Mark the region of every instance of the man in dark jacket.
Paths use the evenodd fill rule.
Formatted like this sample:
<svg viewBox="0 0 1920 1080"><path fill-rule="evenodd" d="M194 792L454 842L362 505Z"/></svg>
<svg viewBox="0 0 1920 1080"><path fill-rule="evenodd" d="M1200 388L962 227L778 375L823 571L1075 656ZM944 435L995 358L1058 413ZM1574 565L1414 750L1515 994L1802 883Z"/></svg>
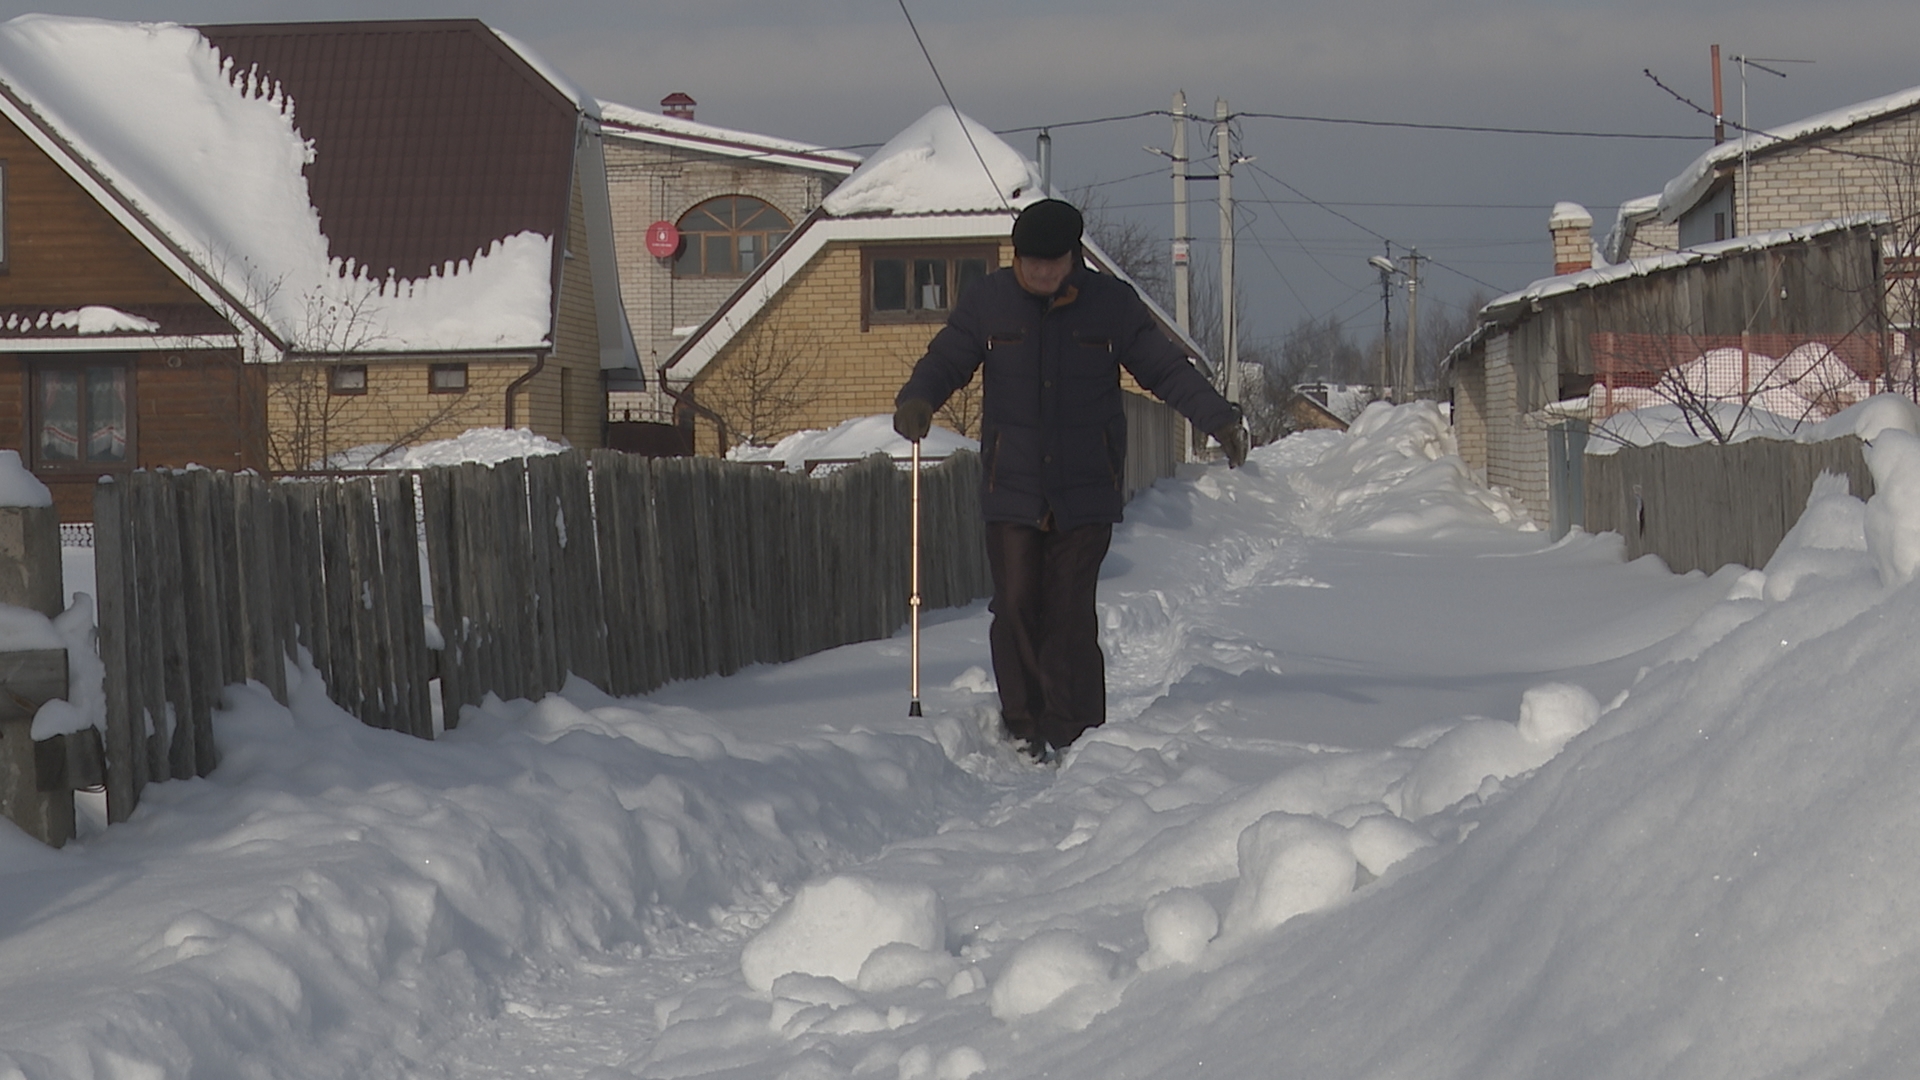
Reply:
<svg viewBox="0 0 1920 1080"><path fill-rule="evenodd" d="M1218 439L1232 467L1243 463L1249 442L1237 408L1221 397L1163 332L1131 285L1088 269L1081 259L1082 216L1071 204L1050 198L1025 207L1013 224L1014 266L989 275L967 289L896 397L895 430L914 442L928 434L934 411L983 368L982 509L994 589L990 643L1006 731L1042 761L1105 720L1104 666L1095 603L1098 572L1125 503L1126 424L1119 375L1123 366L1140 384Z"/></svg>

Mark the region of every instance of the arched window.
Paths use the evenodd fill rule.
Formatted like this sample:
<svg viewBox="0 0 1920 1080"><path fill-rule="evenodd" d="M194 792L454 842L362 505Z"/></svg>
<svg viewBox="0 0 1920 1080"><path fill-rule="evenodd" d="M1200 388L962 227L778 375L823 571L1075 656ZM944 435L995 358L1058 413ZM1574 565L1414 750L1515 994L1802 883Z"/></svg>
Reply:
<svg viewBox="0 0 1920 1080"><path fill-rule="evenodd" d="M747 196L721 196L698 205L683 216L678 225L685 241L673 267L677 277L742 277L755 269L791 230L791 222L783 213L761 200Z"/></svg>

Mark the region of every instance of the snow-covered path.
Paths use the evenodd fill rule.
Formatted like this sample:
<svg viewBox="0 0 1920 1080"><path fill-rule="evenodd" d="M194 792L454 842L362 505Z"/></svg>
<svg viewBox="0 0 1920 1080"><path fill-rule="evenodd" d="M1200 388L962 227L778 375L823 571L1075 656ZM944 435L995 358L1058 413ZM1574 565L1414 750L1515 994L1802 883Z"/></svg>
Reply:
<svg viewBox="0 0 1920 1080"><path fill-rule="evenodd" d="M1572 678L1609 697L1628 684L1649 649L1720 599L1727 583L1675 578L1653 563L1623 567L1613 543L1584 539L1550 551L1538 533L1474 528L1465 539L1308 536L1314 516L1288 479L1325 450L1324 440L1307 439L1266 452L1244 476L1194 470L1199 483L1167 485L1137 505L1105 569L1102 599L1115 716L1058 773L1031 768L974 739L993 717L983 667L988 616L983 605L933 615L925 632L925 708L933 722L965 725L948 745L976 747L971 772L983 782L980 804L932 835L895 840L881 857L839 868L868 878L931 882L963 936L955 948L980 952L1065 924L1106 943L1140 938L1138 901L1195 879L1199 855L1186 851L1156 869L1135 850L1092 855L1103 832L1136 849L1148 831L1118 808L1140 798L1156 811L1233 802L1226 794L1310 763L1333 761L1336 789L1321 812L1342 810L1354 787L1385 786L1413 755L1391 748L1477 715L1517 717L1524 690L1555 678ZM618 1075L696 1074L734 1066L742 1076L767 1074L769 1052L756 1009L743 1056L736 1031L702 1032L683 1046L659 1047L661 1001L677 1007L689 986L695 1012L722 1015L741 1004L740 933L772 912L755 904L710 934L692 934L629 965L596 963L528 985L478 1039L453 1045L452 1075ZM799 729L912 731L904 716L904 640L897 639L658 691L648 704L688 709L728 729L769 739ZM1204 830L1231 841L1267 803L1234 809ZM979 1026L955 1016L910 1025L958 1032ZM1485 618L1464 635L1457 624L1463 609ZM1214 889L1222 911L1231 891Z"/></svg>
<svg viewBox="0 0 1920 1080"><path fill-rule="evenodd" d="M1920 671L1901 658L1920 633L1920 479L1920 439L1888 431L1873 505L1826 490L1765 573L1672 576L1652 561L1623 565L1616 538L1578 536L1552 547L1464 474L1435 411L1412 407L1375 413L1351 435L1288 439L1239 471L1195 467L1135 501L1102 581L1112 718L1053 770L1032 766L995 739L982 605L927 620L923 720L908 720L904 636L614 702L581 684L543 702L492 703L434 744L368 729L339 714L308 679L291 712L240 688L219 721L223 763L209 779L156 785L135 819L52 853L0 829L0 1077L780 1077L1402 1077L1907 1075L1920 1034L1903 1003L1920 998L1920 874L1909 857Z"/></svg>

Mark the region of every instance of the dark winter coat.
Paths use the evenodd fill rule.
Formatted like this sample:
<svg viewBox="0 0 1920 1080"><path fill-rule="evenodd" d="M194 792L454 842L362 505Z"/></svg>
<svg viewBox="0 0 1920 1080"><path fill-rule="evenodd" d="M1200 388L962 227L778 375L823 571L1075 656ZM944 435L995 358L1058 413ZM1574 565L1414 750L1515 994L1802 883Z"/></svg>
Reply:
<svg viewBox="0 0 1920 1080"><path fill-rule="evenodd" d="M1123 366L1143 386L1209 433L1238 421L1238 412L1207 381L1162 330L1130 284L1078 267L1055 297L1038 297L1023 289L1011 267L989 275L968 289L896 398L897 402L918 398L938 407L983 368L982 505L984 520L1044 525L1050 512L1057 528L1121 520L1125 497L1126 424L1119 373Z"/></svg>

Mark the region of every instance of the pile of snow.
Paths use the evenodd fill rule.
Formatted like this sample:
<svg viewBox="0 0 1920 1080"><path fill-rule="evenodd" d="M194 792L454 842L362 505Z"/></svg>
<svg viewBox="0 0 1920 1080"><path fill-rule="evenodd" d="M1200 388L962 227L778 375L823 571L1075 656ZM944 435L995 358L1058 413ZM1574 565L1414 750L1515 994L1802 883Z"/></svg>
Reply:
<svg viewBox="0 0 1920 1080"><path fill-rule="evenodd" d="M1038 167L987 128L946 105L937 106L889 140L822 201L823 211L836 217L870 214L917 214L1008 211L1045 196Z"/></svg>
<svg viewBox="0 0 1920 1080"><path fill-rule="evenodd" d="M390 469L404 470L474 463L490 465L509 460L560 453L569 448L566 444L549 439L528 429L472 428L455 437L391 449L385 444L368 444L330 455L323 468L345 470Z"/></svg>
<svg viewBox="0 0 1920 1080"><path fill-rule="evenodd" d="M1829 416L1812 419L1804 411L1794 415L1784 415L1735 400L1708 401L1686 407L1670 403L1648 405L1614 413L1595 427L1585 452L1600 455L1611 454L1626 446L1666 445L1687 446L1717 441L1737 442L1757 438L1804 442L1820 442L1851 435L1872 442L1882 431L1897 430L1920 435L1920 406L1898 395L1883 393L1862 397ZM1613 392L1616 406L1628 390L1617 387ZM1604 391L1596 386L1591 400L1597 405Z"/></svg>
<svg viewBox="0 0 1920 1080"><path fill-rule="evenodd" d="M1449 423L1436 404L1423 401L1397 407L1383 401L1369 404L1322 458L1292 481L1308 504L1310 533L1325 536L1362 533L1385 534L1429 534L1528 523L1524 508L1474 482L1458 451Z"/></svg>
<svg viewBox="0 0 1920 1080"><path fill-rule="evenodd" d="M1192 466L1135 499L1103 575L1100 611L1113 691L1109 722L1075 744L1057 771L1033 766L1000 740L979 607L926 627L925 720L904 717L905 640L875 642L614 702L578 683L540 703L489 701L436 744L363 727L326 703L310 669L297 672L290 711L251 687L231 688L215 725L225 759L209 779L152 785L135 817L52 853L0 829L0 1069L35 1077L204 1075L242 1059L262 1075L483 1075L887 1077L1384 1076L1903 1075L1920 1027L1904 1004L1920 993L1920 874L1910 857L1920 673L1907 656L1920 632L1920 439L1891 426L1874 441L1877 496L1864 505L1827 481L1767 568L1674 577L1650 559L1623 565L1619 540L1578 535L1550 546L1452 467L1429 406L1369 410L1355 434L1314 433L1257 449L1243 469Z"/></svg>
<svg viewBox="0 0 1920 1080"><path fill-rule="evenodd" d="M235 69L196 29L171 23L129 23L77 17L26 14L0 25L0 79L172 243L298 350L421 351L544 345L550 319L551 239L530 232L504 238L418 280L375 279L366 268L330 256L303 170L314 160L315 146L298 130L298 104L256 71ZM318 312L355 311L348 328Z"/></svg>
<svg viewBox="0 0 1920 1080"><path fill-rule="evenodd" d="M797 432L782 439L770 447L758 447L743 443L728 452L728 459L738 461L779 461L789 471L804 471L808 461L854 461L876 453L884 453L898 460L909 459L913 445L893 431L891 415L883 415L852 418L826 430L813 429ZM978 441L936 425L921 442L921 454L926 461L943 458L958 450L978 451Z"/></svg>
<svg viewBox="0 0 1920 1080"><path fill-rule="evenodd" d="M1780 359L1735 348L1714 349L1665 372L1652 388L1595 386L1591 393L1592 414L1649 408L1672 403L1702 402L1769 413L1795 423L1825 419L1874 395L1874 384L1860 378L1829 346L1805 343Z"/></svg>

